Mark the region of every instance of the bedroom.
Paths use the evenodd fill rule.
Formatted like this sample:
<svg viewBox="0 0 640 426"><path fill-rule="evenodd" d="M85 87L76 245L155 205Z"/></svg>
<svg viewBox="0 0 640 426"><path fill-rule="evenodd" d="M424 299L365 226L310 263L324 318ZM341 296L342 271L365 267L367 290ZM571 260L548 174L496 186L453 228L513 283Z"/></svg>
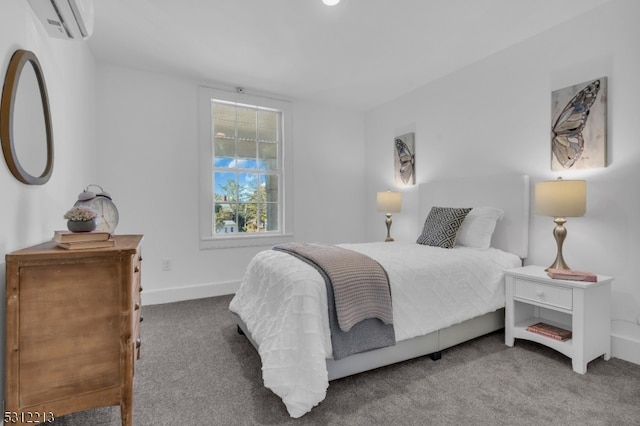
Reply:
<svg viewBox="0 0 640 426"><path fill-rule="evenodd" d="M294 151L295 234L298 241L376 241L384 238L383 216L375 210L375 193L393 185L392 137L409 132L416 132L417 180L514 172L528 174L534 182L557 177L549 168L548 132L550 92L602 75L609 77L609 167L570 174L589 181L587 216L570 220L565 255L572 267L614 276L612 318L634 325L640 312L640 291L637 283L640 233L637 225L640 147L632 127L640 113L636 94L640 92L637 19L640 13L637 1L613 0L491 55L474 61L398 98L364 110L335 107L303 98L295 102L294 139L305 144ZM65 226L61 215L89 183L99 183L113 195L122 216L117 233L145 234L145 305L231 293L236 289L249 259L262 248L198 250L197 222L198 189L195 89L200 81L191 77L110 64L95 58L86 43L70 43L46 37L24 0L5 0L0 5L0 42L3 76L13 52L20 47L36 51L45 71L55 129L55 168L51 180L44 186L26 186L15 180L4 166L0 186L4 199L2 235L4 254L51 238L52 231ZM531 214L529 264L549 264L554 251L550 219ZM405 190L402 213L394 214L393 235L398 240L414 240L423 218L417 217L417 197L412 189ZM638 363L639 343L630 335L621 335L636 348L624 356ZM350 222L338 206L349 206ZM170 260L171 271L163 271L163 260ZM244 82L221 80L231 87Z"/></svg>

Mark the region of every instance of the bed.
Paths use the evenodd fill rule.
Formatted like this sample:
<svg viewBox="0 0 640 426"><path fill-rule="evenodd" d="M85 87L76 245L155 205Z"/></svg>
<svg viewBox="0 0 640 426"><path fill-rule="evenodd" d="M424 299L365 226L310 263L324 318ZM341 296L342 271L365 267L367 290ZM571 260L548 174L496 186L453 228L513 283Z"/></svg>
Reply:
<svg viewBox="0 0 640 426"><path fill-rule="evenodd" d="M504 324L504 295L503 270L521 265L528 249L529 179L524 175L498 175L422 183L418 189L421 220L428 224L434 207L460 208L472 207L475 214L485 208L502 212L493 232L483 236L483 244L474 242L447 249L409 242L342 244L338 246L370 256L382 265L388 274L393 302L393 326L395 330L395 345L352 355L341 359L333 359L327 309L327 293L324 280L318 271L290 254L268 249L259 253L251 260L241 286L229 305L238 325L238 331L245 335L261 356L264 384L282 399L291 417L301 417L325 398L330 381L424 355L437 359L445 349L502 328ZM465 232L465 242L477 237ZM422 234L416 229L416 236L422 238L427 229L425 225ZM462 226L457 238L463 243ZM471 212L464 220L472 224Z"/></svg>

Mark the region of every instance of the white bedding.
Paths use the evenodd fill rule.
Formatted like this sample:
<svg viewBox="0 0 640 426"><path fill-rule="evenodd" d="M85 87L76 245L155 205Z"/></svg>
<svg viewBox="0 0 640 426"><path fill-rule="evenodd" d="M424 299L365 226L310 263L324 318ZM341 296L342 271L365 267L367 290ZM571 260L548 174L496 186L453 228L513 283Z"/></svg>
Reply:
<svg viewBox="0 0 640 426"><path fill-rule="evenodd" d="M327 312L326 287L321 275L311 266L288 254L267 249L256 255L250 263L240 288L231 302L230 309L242 319L258 346L262 364L264 385L282 398L291 417L301 417L325 398L328 382L325 358L331 358L332 351ZM492 248L485 250L462 247L443 249L411 243L389 243L343 244L339 246L363 253L377 260L386 270L390 279L396 340L399 341L426 334L504 307L503 269L521 266L521 260L516 255Z"/></svg>

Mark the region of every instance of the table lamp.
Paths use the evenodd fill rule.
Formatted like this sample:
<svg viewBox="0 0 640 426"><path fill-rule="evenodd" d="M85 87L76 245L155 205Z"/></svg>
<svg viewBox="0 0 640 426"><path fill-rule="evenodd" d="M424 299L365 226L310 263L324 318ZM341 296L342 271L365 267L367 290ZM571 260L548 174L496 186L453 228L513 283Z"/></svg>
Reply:
<svg viewBox="0 0 640 426"><path fill-rule="evenodd" d="M390 234L390 230L392 222L392 213L396 213L401 211L401 207L402 195L400 192L395 192L389 190L377 193L377 211L386 213L386 218L387 236L384 242L394 241Z"/></svg>
<svg viewBox="0 0 640 426"><path fill-rule="evenodd" d="M566 217L579 217L584 215L586 211L586 181L582 180L563 180L560 176L557 180L536 183L535 188L535 214L555 217L554 221L556 225L553 232L557 246L557 253L555 261L548 269L570 269L564 260L562 252L562 246L567 234L566 228L563 226L566 222Z"/></svg>

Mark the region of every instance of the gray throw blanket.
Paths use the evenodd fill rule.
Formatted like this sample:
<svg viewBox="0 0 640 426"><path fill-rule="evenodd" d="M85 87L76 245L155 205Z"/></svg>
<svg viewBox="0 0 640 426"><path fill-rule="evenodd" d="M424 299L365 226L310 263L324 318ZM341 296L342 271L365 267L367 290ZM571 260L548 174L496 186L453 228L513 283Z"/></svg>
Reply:
<svg viewBox="0 0 640 426"><path fill-rule="evenodd" d="M383 347L395 345L395 340L390 289L386 272L378 262L368 256L354 251L331 245L299 243L290 243L276 246L272 249L288 253L315 267L324 278L326 285L333 354L333 358L337 360L353 354Z"/></svg>

